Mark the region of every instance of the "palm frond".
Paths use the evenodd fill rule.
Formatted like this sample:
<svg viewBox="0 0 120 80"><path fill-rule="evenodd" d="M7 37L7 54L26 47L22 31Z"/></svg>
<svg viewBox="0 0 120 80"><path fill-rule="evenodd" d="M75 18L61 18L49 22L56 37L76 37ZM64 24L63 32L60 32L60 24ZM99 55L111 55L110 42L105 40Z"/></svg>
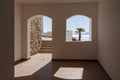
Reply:
<svg viewBox="0 0 120 80"><path fill-rule="evenodd" d="M78 32L84 32L85 31L84 28L76 28Z"/></svg>

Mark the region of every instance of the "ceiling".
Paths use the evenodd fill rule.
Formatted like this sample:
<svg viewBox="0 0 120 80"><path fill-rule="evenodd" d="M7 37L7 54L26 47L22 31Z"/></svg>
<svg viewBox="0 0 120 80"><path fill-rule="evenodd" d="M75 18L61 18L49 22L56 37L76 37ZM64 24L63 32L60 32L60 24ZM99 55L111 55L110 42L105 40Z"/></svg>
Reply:
<svg viewBox="0 0 120 80"><path fill-rule="evenodd" d="M74 3L87 2L97 2L99 0L15 0L18 2L24 4L32 4L45 3Z"/></svg>

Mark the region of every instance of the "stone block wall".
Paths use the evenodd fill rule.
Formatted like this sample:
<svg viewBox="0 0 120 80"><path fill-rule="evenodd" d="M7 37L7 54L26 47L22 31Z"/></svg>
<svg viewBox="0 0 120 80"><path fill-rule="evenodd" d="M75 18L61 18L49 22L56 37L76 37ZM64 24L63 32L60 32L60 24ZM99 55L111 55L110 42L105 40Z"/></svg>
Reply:
<svg viewBox="0 0 120 80"><path fill-rule="evenodd" d="M41 16L34 16L31 20L31 30L30 35L31 39L30 42L31 51L31 55L38 53L40 50L42 41L41 28L42 22L41 24L42 20Z"/></svg>

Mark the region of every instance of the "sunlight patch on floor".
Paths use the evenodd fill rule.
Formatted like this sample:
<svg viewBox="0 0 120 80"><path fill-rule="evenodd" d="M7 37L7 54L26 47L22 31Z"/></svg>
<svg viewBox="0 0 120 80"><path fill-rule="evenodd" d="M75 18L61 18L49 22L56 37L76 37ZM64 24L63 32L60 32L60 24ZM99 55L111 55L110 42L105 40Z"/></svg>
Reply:
<svg viewBox="0 0 120 80"><path fill-rule="evenodd" d="M84 68L70 67L60 67L54 75L54 77L57 77L63 79L70 79L68 80L73 79L82 79L83 75L83 72Z"/></svg>
<svg viewBox="0 0 120 80"><path fill-rule="evenodd" d="M47 64L52 60L52 54L50 53L46 54L48 53L41 53L43 54L37 53L39 54L36 54L30 57L32 58L28 60L19 64L15 65L14 72L14 76L16 77L29 76L33 74L39 70Z"/></svg>

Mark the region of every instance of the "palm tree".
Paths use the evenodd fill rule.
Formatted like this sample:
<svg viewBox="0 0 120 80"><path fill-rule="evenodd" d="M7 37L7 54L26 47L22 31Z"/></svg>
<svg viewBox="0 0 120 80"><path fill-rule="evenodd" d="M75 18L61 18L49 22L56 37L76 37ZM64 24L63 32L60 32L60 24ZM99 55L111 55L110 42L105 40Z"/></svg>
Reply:
<svg viewBox="0 0 120 80"><path fill-rule="evenodd" d="M77 29L77 33L79 33L79 34L78 38L80 42L81 39L81 32L84 32L85 31L84 28L75 28Z"/></svg>

